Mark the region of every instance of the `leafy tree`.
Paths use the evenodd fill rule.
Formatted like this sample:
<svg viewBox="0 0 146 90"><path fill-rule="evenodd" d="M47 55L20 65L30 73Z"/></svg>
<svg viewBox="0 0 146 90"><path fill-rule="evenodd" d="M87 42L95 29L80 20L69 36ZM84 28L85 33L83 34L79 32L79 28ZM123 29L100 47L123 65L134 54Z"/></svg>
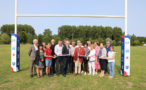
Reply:
<svg viewBox="0 0 146 90"><path fill-rule="evenodd" d="M36 39L37 37L38 36L34 35L27 34L27 43L33 44L31 43L33 43L33 39Z"/></svg>
<svg viewBox="0 0 146 90"><path fill-rule="evenodd" d="M134 34L131 36L131 45L135 45L134 41L138 39L137 38Z"/></svg>
<svg viewBox="0 0 146 90"><path fill-rule="evenodd" d="M51 40L51 38L47 36L43 36L42 41L46 43L50 42Z"/></svg>
<svg viewBox="0 0 146 90"><path fill-rule="evenodd" d="M120 46L121 45L121 41L118 41L117 45Z"/></svg>
<svg viewBox="0 0 146 90"><path fill-rule="evenodd" d="M52 33L50 29L45 29L44 33L43 31L43 35L42 38L43 36L42 41L46 43L47 43L51 41L52 37Z"/></svg>
<svg viewBox="0 0 146 90"><path fill-rule="evenodd" d="M23 31L21 31L20 34L20 42L23 43L27 43L27 36L25 32Z"/></svg>
<svg viewBox="0 0 146 90"><path fill-rule="evenodd" d="M114 39L111 44L111 45L115 46L116 45L116 41Z"/></svg>
<svg viewBox="0 0 146 90"><path fill-rule="evenodd" d="M115 27L113 29L113 40L117 41L115 42L121 41L122 32L121 28Z"/></svg>
<svg viewBox="0 0 146 90"><path fill-rule="evenodd" d="M84 26L82 25L78 26L64 25L58 28L58 34L54 35L52 35L52 31L49 29L44 29L46 30L42 33L44 34L39 34L38 37L35 33L35 31L32 26L25 24L23 25L19 24L18 27L18 32L20 35L20 39L21 43L32 43L32 42L34 38L38 38L40 45L42 41L46 42L46 43L51 41L52 37L53 38L56 40L56 44L58 40L62 40L66 39L71 41L74 40L74 41L81 40L84 45L86 42L86 41L90 40L92 43L97 40L104 43L108 40L113 41L113 45L121 45L121 36L124 35L124 32L122 32L122 29L118 27L112 27L114 28L107 26L108 27L98 26L87 26L89 25ZM7 25L3 25L0 29L0 33L2 34L7 34L9 37L10 39L11 34L14 33L14 24L5 24ZM142 44L146 43L146 37L137 37L133 34L132 36L131 34L131 45L144 45ZM4 39L0 39L0 43L5 42ZM4 35L5 38L6 35ZM9 41L8 39L8 41L7 44Z"/></svg>
<svg viewBox="0 0 146 90"><path fill-rule="evenodd" d="M18 34L19 33L23 31L27 34L34 35L35 35L35 31L33 27L29 25L25 25L27 24L23 25L19 24L17 26L18 30ZM0 30L1 34L5 33L9 35L10 37L12 33L13 35L14 31L14 24L5 24L7 25L3 25Z"/></svg>
<svg viewBox="0 0 146 90"><path fill-rule="evenodd" d="M9 35L5 33L4 32L1 36L1 42L4 44L9 44L11 40Z"/></svg>
<svg viewBox="0 0 146 90"><path fill-rule="evenodd" d="M57 44L60 39L61 38L57 35L53 35L52 38L55 39L55 44Z"/></svg>
<svg viewBox="0 0 146 90"><path fill-rule="evenodd" d="M101 43L105 43L105 42L102 38L98 38L98 41Z"/></svg>
<svg viewBox="0 0 146 90"><path fill-rule="evenodd" d="M74 39L78 39L76 38L80 39L84 38L83 39L84 44L87 40L89 40L93 42L98 39L99 39L103 42L105 42L106 37L107 38L111 38L111 39L116 41L117 42L121 40L122 31L121 28L115 27L114 28L110 27L96 26L81 26L83 25L79 26L75 26L66 25L59 27L58 32L58 34L62 40L66 38L71 39L69 40Z"/></svg>
<svg viewBox="0 0 146 90"><path fill-rule="evenodd" d="M45 29L45 31L43 33L44 37L45 36L51 37L52 35L52 33L50 29Z"/></svg>
<svg viewBox="0 0 146 90"><path fill-rule="evenodd" d="M137 38L139 41L142 46L145 42L146 44L146 37L137 37Z"/></svg>
<svg viewBox="0 0 146 90"><path fill-rule="evenodd" d="M133 43L134 46L140 45L140 44L139 40L135 40Z"/></svg>
<svg viewBox="0 0 146 90"><path fill-rule="evenodd" d="M42 44L43 39L43 35L41 34L39 34L38 37L38 43L41 44Z"/></svg>

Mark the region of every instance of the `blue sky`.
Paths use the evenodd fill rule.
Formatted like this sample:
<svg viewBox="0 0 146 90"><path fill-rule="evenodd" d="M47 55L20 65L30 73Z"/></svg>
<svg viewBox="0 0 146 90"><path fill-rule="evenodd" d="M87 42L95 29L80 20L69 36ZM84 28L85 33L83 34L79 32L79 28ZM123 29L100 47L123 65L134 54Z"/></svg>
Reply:
<svg viewBox="0 0 146 90"><path fill-rule="evenodd" d="M124 0L18 0L19 5L18 8L18 13L21 14L79 14L84 15L82 14L91 15L124 15ZM18 24L28 24L33 26L36 31L37 34L42 33L43 33L44 29L49 28L51 29L53 34L57 34L58 32L58 27L62 26L63 25L97 25L110 26L114 27L116 26L121 27L124 32L124 20L122 19L117 19L111 18L113 19L93 18L61 18L57 17L55 18L45 17L33 18L28 17L18 18ZM134 34L137 36L146 36L146 0L128 0L128 34ZM14 1L16 0L0 0L0 27L4 24L14 24Z"/></svg>

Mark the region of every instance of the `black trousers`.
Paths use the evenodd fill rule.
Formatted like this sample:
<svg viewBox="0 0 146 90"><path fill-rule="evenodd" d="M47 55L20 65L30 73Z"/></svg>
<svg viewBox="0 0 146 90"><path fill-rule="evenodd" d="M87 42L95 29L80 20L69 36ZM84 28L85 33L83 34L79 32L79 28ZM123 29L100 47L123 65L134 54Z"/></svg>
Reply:
<svg viewBox="0 0 146 90"><path fill-rule="evenodd" d="M43 74L47 73L46 72L46 68L45 59L45 57L43 63L44 67L43 70Z"/></svg>
<svg viewBox="0 0 146 90"><path fill-rule="evenodd" d="M52 60L51 71L51 75L55 74L55 67L56 59L54 57Z"/></svg>
<svg viewBox="0 0 146 90"><path fill-rule="evenodd" d="M63 56L63 70L62 74L65 75L67 74L67 72L68 60L71 58L69 56L65 56L64 58Z"/></svg>
<svg viewBox="0 0 146 90"><path fill-rule="evenodd" d="M69 72L72 73L73 73L73 67L74 69L73 64L74 64L73 61L73 57L71 55L68 60L68 64Z"/></svg>
<svg viewBox="0 0 146 90"><path fill-rule="evenodd" d="M61 56L58 56L56 59L56 74L58 75L63 72L63 61Z"/></svg>
<svg viewBox="0 0 146 90"><path fill-rule="evenodd" d="M84 70L83 61L81 64L81 71L83 71Z"/></svg>
<svg viewBox="0 0 146 90"><path fill-rule="evenodd" d="M105 73L108 73L108 60L106 58L106 64Z"/></svg>
<svg viewBox="0 0 146 90"><path fill-rule="evenodd" d="M83 66L84 64L83 70L86 72L88 72L88 61L86 57L84 57Z"/></svg>
<svg viewBox="0 0 146 90"><path fill-rule="evenodd" d="M107 63L105 62L108 60L104 59L99 59L100 65L101 66L101 70L104 70L105 71L107 67Z"/></svg>

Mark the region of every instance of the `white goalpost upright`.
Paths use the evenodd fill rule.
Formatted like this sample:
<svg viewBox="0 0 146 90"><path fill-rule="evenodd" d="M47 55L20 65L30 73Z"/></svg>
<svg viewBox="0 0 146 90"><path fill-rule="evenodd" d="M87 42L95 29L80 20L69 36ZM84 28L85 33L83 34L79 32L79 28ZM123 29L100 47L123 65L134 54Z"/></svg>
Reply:
<svg viewBox="0 0 146 90"><path fill-rule="evenodd" d="M17 70L14 70L13 65L14 67L14 63L12 62L16 62L18 61L17 58L20 58L20 55L15 55L15 59L14 56L13 52L14 53L18 54L20 53L16 53L16 51L21 51L16 48L19 48L20 42L19 43L17 39L20 39L19 35L17 35L17 21L18 17L73 17L88 18L120 18L124 19L125 24L124 26L125 32L125 36L122 36L121 45L122 48L120 49L122 50L121 53L121 71L122 75L127 76L131 75L130 74L130 37L128 36L127 35L127 0L125 0L125 15L123 16L119 16L103 15L74 15L70 14L72 15L60 14L18 14L17 9L18 11L18 0L15 0L15 34L12 34L12 41L16 41L15 42L11 42L11 47L13 47L11 48L16 47L15 51L13 50L15 49L11 50L11 70L15 72L19 71L20 69L20 67L19 68L18 70L17 67L15 66ZM127 48L128 50L129 48L129 52L127 55L126 51L127 50L127 53L128 51ZM19 67L20 65L20 63L16 63L15 64L15 65L19 64ZM15 39L17 40L13 40L14 38L14 36L16 36ZM14 43L19 44L16 46L14 44ZM128 69L125 67L129 67ZM128 56L128 59L127 58ZM127 62L128 61L128 64Z"/></svg>
<svg viewBox="0 0 146 90"><path fill-rule="evenodd" d="M18 0L15 0L15 34L17 34L17 16L18 4Z"/></svg>

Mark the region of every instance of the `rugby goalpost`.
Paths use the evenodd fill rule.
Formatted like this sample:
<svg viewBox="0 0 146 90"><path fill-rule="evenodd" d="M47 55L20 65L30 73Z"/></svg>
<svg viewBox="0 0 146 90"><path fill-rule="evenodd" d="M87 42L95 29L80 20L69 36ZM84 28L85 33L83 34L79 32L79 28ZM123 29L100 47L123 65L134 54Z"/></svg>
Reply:
<svg viewBox="0 0 146 90"><path fill-rule="evenodd" d="M17 36L17 19L20 17L72 17L89 18L120 18L124 19L124 26L125 32L125 36L122 36L121 39L121 74L125 76L129 76L130 74L130 38L131 37L127 36L127 0L125 0L125 15L123 16L119 16L103 15L74 15L70 14L72 15L62 14L19 14L17 13L18 7L18 0L15 0L15 31L14 29L15 33L16 34L12 34L11 39L11 70L12 72L16 72L20 70L20 38L18 34Z"/></svg>

